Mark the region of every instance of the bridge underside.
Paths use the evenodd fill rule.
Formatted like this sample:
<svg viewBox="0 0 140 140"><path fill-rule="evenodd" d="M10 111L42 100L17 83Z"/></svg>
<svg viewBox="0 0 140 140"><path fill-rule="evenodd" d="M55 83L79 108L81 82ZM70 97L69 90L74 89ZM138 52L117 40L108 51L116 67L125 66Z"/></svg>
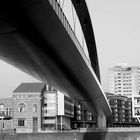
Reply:
<svg viewBox="0 0 140 140"><path fill-rule="evenodd" d="M0 2L0 58L10 64L13 65L23 71L40 80L53 86L59 90L63 92L68 94L75 99L81 101L84 106L94 113L100 114L104 114L109 117L111 112L103 92L101 88L97 78L92 68L88 62L82 49L76 46L60 21L55 12L47 0L20 0L16 0L12 1L8 0L4 2Z"/></svg>

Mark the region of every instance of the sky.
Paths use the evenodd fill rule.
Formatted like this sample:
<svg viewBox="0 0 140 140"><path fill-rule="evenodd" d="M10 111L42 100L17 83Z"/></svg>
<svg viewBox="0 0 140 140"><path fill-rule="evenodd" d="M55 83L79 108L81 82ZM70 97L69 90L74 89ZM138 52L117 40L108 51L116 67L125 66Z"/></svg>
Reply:
<svg viewBox="0 0 140 140"><path fill-rule="evenodd" d="M98 54L99 60L100 70L102 82L102 86L104 90L104 91L108 91L108 68L113 66L118 63L126 63L131 66L133 65L136 66L140 66L140 17L139 19L140 10L139 5L140 7L140 1L138 0L87 0L88 5L92 21L95 37Z"/></svg>
<svg viewBox="0 0 140 140"><path fill-rule="evenodd" d="M92 22L95 37L98 54L100 68L101 78L101 84L104 90L104 91L108 91L108 68L113 66L118 63L126 63L131 66L140 66L140 31L140 10L139 5L140 7L140 1L138 0L86 0L89 10ZM8 97L8 96L12 95L13 90L22 82L39 82L39 81L32 77L28 75L8 64L2 61L0 61L0 98Z"/></svg>

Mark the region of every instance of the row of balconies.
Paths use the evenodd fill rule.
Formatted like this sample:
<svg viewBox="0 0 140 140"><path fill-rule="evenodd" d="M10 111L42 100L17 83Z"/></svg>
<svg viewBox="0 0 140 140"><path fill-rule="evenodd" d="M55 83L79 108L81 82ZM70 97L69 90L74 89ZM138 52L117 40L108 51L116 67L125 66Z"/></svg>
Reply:
<svg viewBox="0 0 140 140"><path fill-rule="evenodd" d="M92 121L96 119L92 116L82 115L76 115L75 118L77 121Z"/></svg>
<svg viewBox="0 0 140 140"><path fill-rule="evenodd" d="M114 114L119 114L132 115L132 111L119 110L116 110L111 113L113 114L116 115Z"/></svg>
<svg viewBox="0 0 140 140"><path fill-rule="evenodd" d="M56 123L56 119L55 118L53 119L45 119L41 122L44 124L55 124Z"/></svg>
<svg viewBox="0 0 140 140"><path fill-rule="evenodd" d="M47 117L48 116L56 116L57 114L57 112L55 111L47 111L46 113L42 113L42 116L46 117L45 116Z"/></svg>
<svg viewBox="0 0 140 140"><path fill-rule="evenodd" d="M122 105L128 105L129 106L130 105L131 107L132 102L130 101L125 101L122 99L123 100L113 99L108 99L108 100L111 106L112 105L117 104L118 103Z"/></svg>
<svg viewBox="0 0 140 140"><path fill-rule="evenodd" d="M111 105L112 108L116 107L117 108L130 109L132 108L132 106L128 106L117 104Z"/></svg>
<svg viewBox="0 0 140 140"><path fill-rule="evenodd" d="M133 118L113 118L114 122L119 122L120 123L122 122L131 123L129 122L134 123L138 122L137 119Z"/></svg>
<svg viewBox="0 0 140 140"><path fill-rule="evenodd" d="M117 118L121 117L126 118L132 118L132 115L120 114L113 114L113 117Z"/></svg>
<svg viewBox="0 0 140 140"><path fill-rule="evenodd" d="M132 122L132 119L127 119L123 118L123 119L114 118L114 122Z"/></svg>

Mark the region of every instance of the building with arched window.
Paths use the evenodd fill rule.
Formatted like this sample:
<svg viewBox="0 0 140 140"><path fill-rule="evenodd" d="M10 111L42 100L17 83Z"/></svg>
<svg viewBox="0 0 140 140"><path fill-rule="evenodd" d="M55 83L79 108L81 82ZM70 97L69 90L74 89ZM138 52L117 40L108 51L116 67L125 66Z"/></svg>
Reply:
<svg viewBox="0 0 140 140"><path fill-rule="evenodd" d="M66 130L71 129L70 118L74 117L74 103L72 99L70 97L63 94L58 91L52 87L44 84L45 83L21 83L13 92L12 98L8 99L4 100L0 100L0 130L4 129L6 125L4 125L9 121L5 121L5 123L4 122L4 118L11 118L10 122L11 126L10 127L7 124L7 129L10 128L9 129L16 130L16 133L28 133L45 131L52 130L60 129L61 130Z"/></svg>
<svg viewBox="0 0 140 140"><path fill-rule="evenodd" d="M41 104L42 96L46 89L46 85L42 83L22 83L14 90L13 95L13 115L14 113L13 120L13 126L16 130L17 134L18 133L22 132L21 133L25 132L29 133L34 132L40 132L41 130L41 125L42 119L41 115L42 113Z"/></svg>

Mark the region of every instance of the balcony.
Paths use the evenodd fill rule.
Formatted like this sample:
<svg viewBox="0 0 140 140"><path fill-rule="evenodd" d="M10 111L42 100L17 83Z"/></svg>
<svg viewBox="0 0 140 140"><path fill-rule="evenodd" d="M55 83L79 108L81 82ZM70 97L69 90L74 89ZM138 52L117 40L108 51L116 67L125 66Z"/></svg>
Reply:
<svg viewBox="0 0 140 140"><path fill-rule="evenodd" d="M56 120L54 119L50 119L48 120L43 120L43 124L55 124L56 122Z"/></svg>

